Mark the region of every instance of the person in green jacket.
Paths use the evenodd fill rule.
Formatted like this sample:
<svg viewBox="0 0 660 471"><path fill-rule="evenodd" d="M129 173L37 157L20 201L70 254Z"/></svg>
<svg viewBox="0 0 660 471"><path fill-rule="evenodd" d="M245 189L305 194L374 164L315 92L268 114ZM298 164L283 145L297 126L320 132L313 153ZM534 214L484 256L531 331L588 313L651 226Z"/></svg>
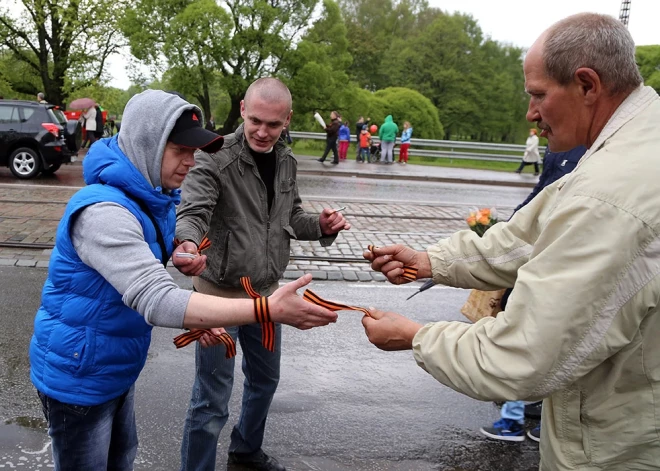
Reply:
<svg viewBox="0 0 660 471"><path fill-rule="evenodd" d="M385 119L385 121L381 126L379 132L379 136L381 144L381 156L380 163L393 164L393 151L398 131L398 127L394 122L392 116L388 115Z"/></svg>

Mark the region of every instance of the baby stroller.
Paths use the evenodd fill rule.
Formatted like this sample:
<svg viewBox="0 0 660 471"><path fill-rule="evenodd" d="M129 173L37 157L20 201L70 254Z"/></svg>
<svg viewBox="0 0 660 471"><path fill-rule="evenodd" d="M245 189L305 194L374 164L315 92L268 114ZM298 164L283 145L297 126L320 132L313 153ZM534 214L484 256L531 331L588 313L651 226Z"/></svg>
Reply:
<svg viewBox="0 0 660 471"><path fill-rule="evenodd" d="M381 146L379 142L376 146L373 142L370 148L370 152L369 159L368 163L374 163L379 162L381 154Z"/></svg>

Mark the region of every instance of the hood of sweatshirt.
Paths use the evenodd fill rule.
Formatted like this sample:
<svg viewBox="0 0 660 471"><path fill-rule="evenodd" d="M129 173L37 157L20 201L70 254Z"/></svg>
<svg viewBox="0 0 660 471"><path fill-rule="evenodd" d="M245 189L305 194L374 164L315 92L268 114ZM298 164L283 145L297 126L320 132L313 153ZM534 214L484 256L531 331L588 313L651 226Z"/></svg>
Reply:
<svg viewBox="0 0 660 471"><path fill-rule="evenodd" d="M385 119L384 123L393 123L393 120L392 115L388 115Z"/></svg>
<svg viewBox="0 0 660 471"><path fill-rule="evenodd" d="M161 90L147 90L132 97L125 107L121 123L121 129L118 135L118 145L122 152L147 180L152 187L160 189L161 183L161 166L163 153L169 136L176 122L183 112L187 110L192 110L202 119L202 114L201 110L178 96Z"/></svg>

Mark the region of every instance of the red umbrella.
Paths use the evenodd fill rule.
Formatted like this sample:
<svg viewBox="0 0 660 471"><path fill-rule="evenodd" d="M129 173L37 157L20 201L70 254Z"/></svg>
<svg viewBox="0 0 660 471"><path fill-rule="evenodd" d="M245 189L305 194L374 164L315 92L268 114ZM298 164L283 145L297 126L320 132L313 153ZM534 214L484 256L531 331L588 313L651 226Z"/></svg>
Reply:
<svg viewBox="0 0 660 471"><path fill-rule="evenodd" d="M89 98L80 98L75 100L69 104L68 108L74 110L78 110L87 109L95 106L97 104L96 103L93 99Z"/></svg>

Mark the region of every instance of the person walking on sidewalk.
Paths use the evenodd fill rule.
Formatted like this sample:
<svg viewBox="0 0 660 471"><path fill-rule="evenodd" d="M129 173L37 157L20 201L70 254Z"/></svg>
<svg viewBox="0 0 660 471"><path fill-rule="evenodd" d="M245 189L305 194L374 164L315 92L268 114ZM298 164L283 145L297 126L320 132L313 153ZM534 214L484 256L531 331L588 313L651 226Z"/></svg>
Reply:
<svg viewBox="0 0 660 471"><path fill-rule="evenodd" d="M96 118L97 112L95 106L91 106L83 112L82 117L84 121L85 131L85 140L82 144L81 148L85 148L88 144L91 148L91 146L96 140L97 119Z"/></svg>
<svg viewBox="0 0 660 471"><path fill-rule="evenodd" d="M326 147L322 156L318 161L322 163L324 162L329 152L332 151L333 155L333 159L332 164L337 164L339 163L338 159L337 144L338 135L341 124L338 113L335 111L331 111L331 120L330 124L327 124L325 128L326 135Z"/></svg>
<svg viewBox="0 0 660 471"><path fill-rule="evenodd" d="M401 137L401 144L398 163L407 164L408 160L408 152L410 145L413 129L409 121L405 121L403 126L404 128Z"/></svg>
<svg viewBox="0 0 660 471"><path fill-rule="evenodd" d="M534 176L539 175L539 166L540 156L538 147L539 145L539 140L536 129L532 128L526 142L526 148L520 165L516 172L516 173L520 174L525 166L534 164Z"/></svg>
<svg viewBox="0 0 660 471"><path fill-rule="evenodd" d="M380 162L386 164L393 164L393 151L398 131L398 127L394 122L392 116L388 115L378 131L381 145L381 155Z"/></svg>
<svg viewBox="0 0 660 471"><path fill-rule="evenodd" d="M124 127L118 135L100 141L91 148L83 162L83 175L87 185L72 196L60 221L30 345L30 378L37 390L48 425L55 470L132 470L138 444L134 407L135 383L146 362L153 326L176 328L210 328L254 323L255 312L253 300L221 299L179 288L165 267L172 253L174 263L182 272L199 273L206 267L206 257L178 258L179 253L196 254L190 242L174 247L175 206L180 200L179 187L194 163L194 151L199 147L214 153L223 145L222 137L201 128L201 109L178 97L159 90L147 90L129 99L123 114ZM310 277L285 286L268 298L271 315L304 328L334 321L337 315L324 309L312 312L309 304L295 294L295 290L310 281Z"/></svg>
<svg viewBox="0 0 660 471"><path fill-rule="evenodd" d="M339 132L339 160L346 160L347 156L348 149L350 144L350 129L349 125L350 125L349 121L345 121L340 127Z"/></svg>
<svg viewBox="0 0 660 471"><path fill-rule="evenodd" d="M302 208L296 181L297 165L291 149L279 138L283 128L289 124L292 114L292 97L287 87L276 78L262 78L250 85L241 104L241 113L244 123L232 134L225 137L225 146L217 153L198 152L196 163L183 187L182 203L177 215L177 237L198 246L206 233L213 244L208 250L208 269L192 279L195 289L201 293L236 298L248 298L240 283L240 277L249 276L256 291L265 296L274 291L289 261L290 240L318 240L323 247L332 244L339 232L351 228L341 214L326 207L321 214L307 214ZM228 463L245 469L280 471L286 469L261 449L269 409L279 381L282 330L280 324L275 324L272 350L262 345L262 328L259 323L226 330L241 345L245 378L241 414L231 433ZM226 359L224 344L207 348L197 345L195 354L196 374L185 424L181 449L182 471L211 470L215 468L219 434L227 422L234 377L235 358Z"/></svg>

